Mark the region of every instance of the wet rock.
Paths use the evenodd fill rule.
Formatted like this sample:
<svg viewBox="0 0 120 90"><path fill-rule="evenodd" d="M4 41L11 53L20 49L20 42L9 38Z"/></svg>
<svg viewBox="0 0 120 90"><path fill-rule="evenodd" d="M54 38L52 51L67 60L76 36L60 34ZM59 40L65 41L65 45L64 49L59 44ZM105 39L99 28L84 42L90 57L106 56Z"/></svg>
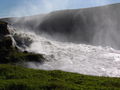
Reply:
<svg viewBox="0 0 120 90"><path fill-rule="evenodd" d="M10 34L10 32L7 27L8 23L1 21L0 22L0 36L2 36Z"/></svg>
<svg viewBox="0 0 120 90"><path fill-rule="evenodd" d="M26 51L19 50L21 49L19 47L23 45L28 46L32 43L32 41L28 36L21 34L22 35L17 34L13 35L9 32L11 32L10 28L7 27L8 23L7 23L0 21L0 64L6 64L8 63L12 64L21 63L21 64L25 62L36 62L43 63L45 59L43 55L41 54L37 54Z"/></svg>
<svg viewBox="0 0 120 90"><path fill-rule="evenodd" d="M24 49L27 47L29 47L33 41L30 37L30 36L25 35L27 34L21 34L15 33L13 36L18 46Z"/></svg>
<svg viewBox="0 0 120 90"><path fill-rule="evenodd" d="M4 35L3 41L3 45L7 48L15 48L16 47L16 43L14 39L11 35L6 35L5 37Z"/></svg>

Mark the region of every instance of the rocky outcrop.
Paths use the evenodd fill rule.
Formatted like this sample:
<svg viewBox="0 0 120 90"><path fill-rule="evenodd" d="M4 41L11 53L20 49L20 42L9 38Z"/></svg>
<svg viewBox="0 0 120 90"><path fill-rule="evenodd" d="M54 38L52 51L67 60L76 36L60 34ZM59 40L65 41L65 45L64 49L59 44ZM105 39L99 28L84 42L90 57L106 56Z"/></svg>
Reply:
<svg viewBox="0 0 120 90"><path fill-rule="evenodd" d="M37 54L25 51L21 51L19 47L17 45L18 42L22 42L18 40L20 40L23 40L23 38L19 37L19 35L16 37L13 37L13 36L10 31L11 30L7 28L8 23L1 21L0 22L0 64L4 64L9 63L14 64L18 63L31 62L36 62L43 63L45 59L43 56L44 55L38 54ZM17 44L16 42L15 40L17 40ZM26 42L27 42L27 41L25 38ZM28 42L30 43L29 40ZM13 39L15 38L17 39ZM20 38L21 39L19 39L18 38Z"/></svg>
<svg viewBox="0 0 120 90"><path fill-rule="evenodd" d="M10 34L10 30L8 28L8 23L1 21L0 22L0 47L4 47L8 48L15 47L15 45L13 45L13 39L11 35Z"/></svg>

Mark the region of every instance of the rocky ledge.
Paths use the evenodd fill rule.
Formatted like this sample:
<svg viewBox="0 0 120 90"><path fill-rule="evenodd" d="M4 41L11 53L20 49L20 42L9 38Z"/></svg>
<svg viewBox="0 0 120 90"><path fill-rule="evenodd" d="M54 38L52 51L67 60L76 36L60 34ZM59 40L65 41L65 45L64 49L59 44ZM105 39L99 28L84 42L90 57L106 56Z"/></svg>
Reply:
<svg viewBox="0 0 120 90"><path fill-rule="evenodd" d="M18 42L22 42L17 40L21 40L19 39L13 39L15 38L11 33L11 32L8 28L8 23L4 22L5 21L0 21L0 64L14 64L28 62L36 62L43 63L45 59L44 59L43 55L39 54L37 54L30 52L25 51L21 51L16 43ZM20 38L18 35L17 38Z"/></svg>

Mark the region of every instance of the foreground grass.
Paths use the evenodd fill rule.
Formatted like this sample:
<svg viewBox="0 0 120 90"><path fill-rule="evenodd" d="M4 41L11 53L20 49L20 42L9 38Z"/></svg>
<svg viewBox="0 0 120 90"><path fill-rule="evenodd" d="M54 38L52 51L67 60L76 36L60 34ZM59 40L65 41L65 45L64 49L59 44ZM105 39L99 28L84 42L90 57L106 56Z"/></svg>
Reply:
<svg viewBox="0 0 120 90"><path fill-rule="evenodd" d="M49 71L39 70L29 69L17 66L7 65L7 64L2 65L1 63L0 68L0 90L120 90L120 78L116 78L100 77L91 76L83 75L72 73L60 71Z"/></svg>

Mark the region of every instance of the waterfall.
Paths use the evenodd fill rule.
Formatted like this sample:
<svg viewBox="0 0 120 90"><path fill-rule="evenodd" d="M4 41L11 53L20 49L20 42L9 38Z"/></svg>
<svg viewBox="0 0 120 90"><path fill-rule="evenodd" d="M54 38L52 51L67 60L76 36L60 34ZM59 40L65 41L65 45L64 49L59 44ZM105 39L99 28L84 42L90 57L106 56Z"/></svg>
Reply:
<svg viewBox="0 0 120 90"><path fill-rule="evenodd" d="M14 21L13 22L11 21L16 28L17 36L14 36L14 38L17 43L17 45L27 51L32 52L43 54L46 59L44 63L42 64L32 62L28 62L28 67L37 69L54 70L60 70L79 73L81 74L94 75L101 76L120 77L120 45L119 41L120 39L120 24L119 26L120 20L119 21L120 15L120 4L114 4L112 5L102 6L98 7L81 9L69 10L56 11L43 15L32 16L20 18L16 18L10 19Z"/></svg>
<svg viewBox="0 0 120 90"><path fill-rule="evenodd" d="M32 62L28 62L27 65L30 68L40 69L49 70L61 70L70 72L74 72L82 74L93 75L102 76L119 77L120 77L120 67L119 69L120 63L120 51L107 46L106 47L89 45L83 44L78 44L67 42L61 42L46 38L41 35L36 35L35 33L31 32L26 32L22 31L22 33L24 33L31 37L33 41L33 42L30 46L26 48L27 51L32 52L43 54L46 59L46 61L42 64ZM20 31L19 33L21 33Z"/></svg>

